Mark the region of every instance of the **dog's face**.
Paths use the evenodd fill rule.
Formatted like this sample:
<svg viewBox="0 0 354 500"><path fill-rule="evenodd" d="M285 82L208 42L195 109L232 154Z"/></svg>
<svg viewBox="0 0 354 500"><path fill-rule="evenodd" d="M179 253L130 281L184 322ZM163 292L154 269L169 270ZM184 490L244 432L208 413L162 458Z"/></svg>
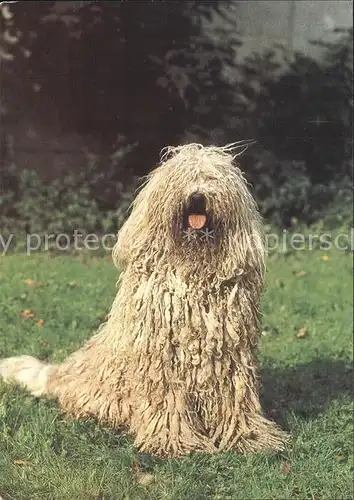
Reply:
<svg viewBox="0 0 354 500"><path fill-rule="evenodd" d="M263 252L262 242L259 230L259 216L253 199L249 192L241 170L233 165L233 157L227 148L203 147L193 144L173 149L171 157L164 158L162 164L150 174L147 182L137 197L131 214L120 234L115 255L120 259L119 253L126 253L125 258L133 257L135 249L143 254L165 255L179 265L191 267L203 265L209 268L220 266L220 262L228 255L228 261L233 255L243 262L254 254Z"/></svg>
<svg viewBox="0 0 354 500"><path fill-rule="evenodd" d="M202 251L206 246L211 251L218 251L221 245L228 244L229 238L234 236L241 226L246 227L249 222L258 216L254 201L248 190L246 182L240 169L233 165L231 155L217 148L199 148L194 145L180 147L180 151L165 162L152 173L146 189L151 191L147 197L147 209L148 217L153 225L156 221L155 231L159 232L160 228L164 233L164 241L182 252L193 251Z"/></svg>
<svg viewBox="0 0 354 500"><path fill-rule="evenodd" d="M197 252L198 248L207 246L216 250L221 241L221 239L227 237L227 232L231 221L228 216L228 211L231 215L236 207L227 198L227 186L222 186L217 179L210 178L207 180L201 176L199 181L193 183L187 188L175 193L174 199L169 205L167 212L167 217L171 222L171 237L176 245L182 245L185 249L194 247Z"/></svg>

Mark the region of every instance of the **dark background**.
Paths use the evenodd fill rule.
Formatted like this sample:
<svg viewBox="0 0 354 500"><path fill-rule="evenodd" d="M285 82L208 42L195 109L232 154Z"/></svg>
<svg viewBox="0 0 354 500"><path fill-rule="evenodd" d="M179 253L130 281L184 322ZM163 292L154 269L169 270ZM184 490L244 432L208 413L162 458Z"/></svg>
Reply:
<svg viewBox="0 0 354 500"><path fill-rule="evenodd" d="M289 227L300 223L311 224L323 218L332 225L341 224L351 211L352 190L352 29L339 30L334 42L312 41L323 49L321 59L295 52L290 54L285 46L277 45L241 59L239 55L243 42L234 12L237 2L173 1L130 1L115 2L19 2L2 6L0 45L2 61L1 78L0 223L2 232L62 232L80 228L90 231L117 230L124 220L139 178L157 163L162 146L193 141L221 145L243 139L257 139L257 144L242 157L242 165L264 217L276 226Z"/></svg>

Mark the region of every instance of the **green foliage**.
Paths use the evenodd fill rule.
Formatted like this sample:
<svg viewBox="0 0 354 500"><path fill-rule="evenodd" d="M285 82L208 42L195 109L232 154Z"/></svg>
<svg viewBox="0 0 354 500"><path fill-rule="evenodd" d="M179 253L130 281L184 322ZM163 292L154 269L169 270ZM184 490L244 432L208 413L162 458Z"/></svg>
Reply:
<svg viewBox="0 0 354 500"><path fill-rule="evenodd" d="M253 187L252 191L264 218L279 227L288 227L293 225L294 221L299 221L304 224L311 225L317 221L322 220L325 226L333 229L344 223L348 226L352 225L353 213L353 193L351 175L338 174L326 182L312 182L306 164L302 161L284 159L280 160L271 152L258 148L248 159L251 164L249 179Z"/></svg>
<svg viewBox="0 0 354 500"><path fill-rule="evenodd" d="M307 176L312 184L325 184L340 175L350 175L351 171L352 149L351 145L353 101L352 96L353 60L352 29L336 30L337 41L325 43L318 41L312 43L322 48L322 57L316 60L301 53L295 53L293 57L283 57L275 50L266 53L263 58L249 58L245 65L254 78L260 82L258 94L254 96L253 113L260 118L258 125L258 134L264 148L273 152L279 160L293 160L304 162ZM283 68L279 77L279 67Z"/></svg>
<svg viewBox="0 0 354 500"><path fill-rule="evenodd" d="M322 219L326 225L350 224L352 220L352 116L353 106L352 93L353 61L352 29L334 31L337 39L331 42L312 42L322 48L322 57L316 60L299 52L290 57L280 46L248 57L240 70L241 95L244 106L238 125L239 131L248 130L250 136L258 139L259 146L247 154L245 165L247 175L254 187L254 193L263 215L279 226L289 226L293 218L309 225Z"/></svg>
<svg viewBox="0 0 354 500"><path fill-rule="evenodd" d="M87 233L116 233L127 217L139 183L138 178L132 176L124 182L115 180L117 167L113 155L108 159L92 154L87 156L87 167L80 173L72 173L52 181L43 181L36 172L27 170L19 172L14 166L7 169L7 183L13 187L0 193L0 225L2 234L19 233L56 234L65 233L71 235L76 229ZM270 223L278 227L291 227L298 224L320 224L324 228L350 228L353 224L353 196L352 183L349 176L339 176L325 184L311 183L304 164L298 161L277 160L272 153L258 150L248 160L253 162L252 174L249 178L252 191L263 217Z"/></svg>
<svg viewBox="0 0 354 500"><path fill-rule="evenodd" d="M119 131L123 131L131 144L139 140L139 147L145 158L147 151L151 160L143 164L133 161L137 174L144 173L154 161L161 145L174 143L191 122L208 121L208 127L217 127L226 113L232 116L233 86L222 77L225 68L232 65L235 59L235 47L240 43L232 20L233 2L226 0L220 2L194 1L138 2L130 0L121 2L48 2L39 4L36 8L29 4L23 4L20 9L16 3L10 6L12 29L22 33L17 44L8 48L12 58L4 63L9 76L3 90L13 119L20 118L23 106L35 99L40 106L47 102L60 111L62 128L84 134L92 134L104 144L110 146ZM225 27L221 24L215 37L212 20L216 17L224 19ZM215 85L219 86L219 97L215 97Z"/></svg>
<svg viewBox="0 0 354 500"><path fill-rule="evenodd" d="M23 233L35 233L41 235L45 233L58 235L62 233L71 234L77 229L86 233L116 233L126 218L134 193L137 181L134 177L124 183L111 181L110 176L115 170L115 163L119 152L115 152L109 160L106 176L101 158L94 155L88 155L87 169L76 174L72 173L51 181L43 181L35 171L25 170L18 172L14 166L7 171L12 173L11 180L14 187L12 191L8 189L0 195L0 204L1 214L0 221L2 234L6 235L14 232ZM117 208L110 210L108 201Z"/></svg>
<svg viewBox="0 0 354 500"><path fill-rule="evenodd" d="M281 454L259 453L244 457L231 452L213 456L195 454L180 460L158 460L138 452L124 431L117 432L94 421L79 422L65 417L55 403L36 399L15 388L0 383L0 496L20 500L55 500L122 499L191 500L316 499L327 500L352 498L352 475L353 471L352 426L352 260L350 254L333 250L327 253L328 261L323 260L324 253L320 251L298 252L289 256L274 255L268 264L267 287L262 306L263 333L260 345L262 396L264 412L291 432L292 444ZM0 260L0 282L2 313L0 317L0 357L24 353L59 362L81 345L102 322L115 294L116 271L107 259L90 259L85 255L75 258L64 256L56 257L46 254L26 256L17 254L6 256ZM37 313L34 318L22 318L19 313L27 309ZM304 338L296 337L300 328L308 328L308 335ZM40 284L33 288L23 281L30 278ZM37 326L39 318L45 320L42 327ZM323 284L319 291L319 275ZM74 279L78 286L70 286Z"/></svg>

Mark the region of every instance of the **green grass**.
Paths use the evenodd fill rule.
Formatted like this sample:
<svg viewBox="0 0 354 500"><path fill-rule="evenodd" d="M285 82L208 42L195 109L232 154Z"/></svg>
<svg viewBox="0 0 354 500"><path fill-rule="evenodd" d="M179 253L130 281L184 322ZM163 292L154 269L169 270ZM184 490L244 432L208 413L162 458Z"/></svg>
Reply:
<svg viewBox="0 0 354 500"><path fill-rule="evenodd" d="M288 256L274 255L270 260L263 306L263 333L260 348L263 405L266 413L292 433L292 444L282 454L264 453L244 457L230 452L214 456L198 454L179 460L162 461L137 453L127 435L115 432L92 421L80 422L66 419L54 402L38 400L15 388L0 383L0 495L6 499L26 500L153 499L315 499L353 499L352 416L352 362L352 257L347 253L334 250L326 253L328 260L323 260L324 251L298 252ZM47 254L39 254L28 257L16 253L0 259L0 357L23 353L59 361L81 344L102 322L115 294L116 271L108 259L92 259L85 257L52 257ZM20 312L31 309L37 315L32 318L22 318ZM42 283L37 288L23 282L28 279ZM296 337L300 328L308 328L304 338ZM39 318L46 322L38 327Z"/></svg>

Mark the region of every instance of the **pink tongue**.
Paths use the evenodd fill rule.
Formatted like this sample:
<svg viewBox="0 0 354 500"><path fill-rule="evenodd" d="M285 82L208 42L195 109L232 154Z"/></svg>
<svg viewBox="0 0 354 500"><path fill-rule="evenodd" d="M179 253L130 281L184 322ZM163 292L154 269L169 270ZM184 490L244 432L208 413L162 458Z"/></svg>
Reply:
<svg viewBox="0 0 354 500"><path fill-rule="evenodd" d="M189 226L193 229L200 229L204 227L206 223L206 217L205 215L197 214L192 214L188 216L188 222Z"/></svg>

